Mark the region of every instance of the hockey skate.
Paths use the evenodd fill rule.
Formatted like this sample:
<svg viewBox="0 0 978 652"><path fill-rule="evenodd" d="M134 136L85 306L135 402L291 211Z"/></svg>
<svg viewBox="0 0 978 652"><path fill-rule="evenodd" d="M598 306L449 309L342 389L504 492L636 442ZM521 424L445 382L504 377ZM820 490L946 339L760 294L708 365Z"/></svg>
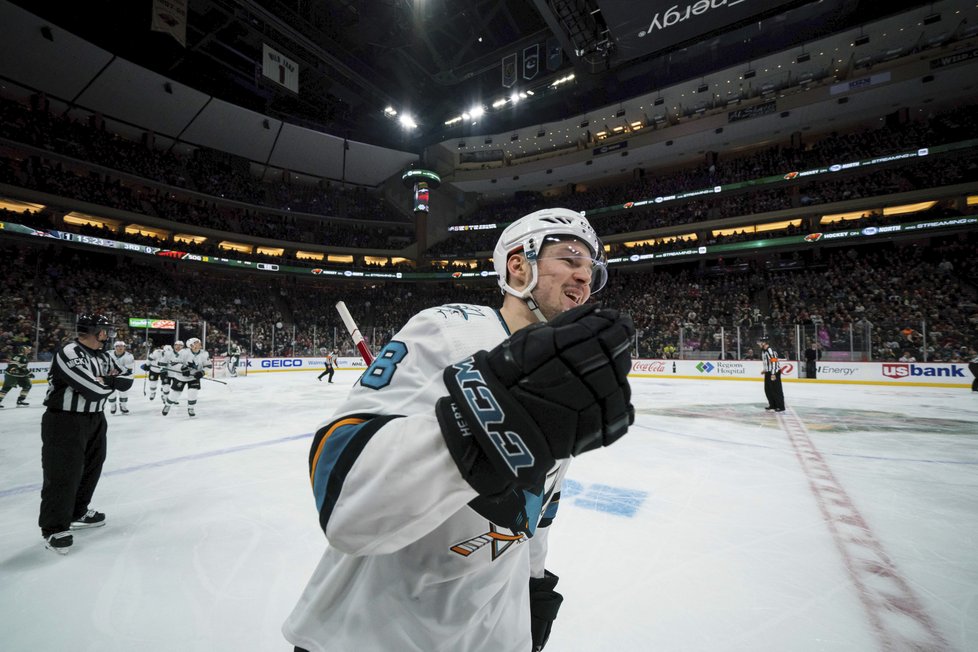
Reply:
<svg viewBox="0 0 978 652"><path fill-rule="evenodd" d="M151 401L155 399L155 392L153 392L149 394L149 400Z"/></svg>
<svg viewBox="0 0 978 652"><path fill-rule="evenodd" d="M105 525L106 514L90 509L81 517L73 521L70 525L70 530L77 530L100 527Z"/></svg>
<svg viewBox="0 0 978 652"><path fill-rule="evenodd" d="M117 410L117 405L114 403L113 402L110 409L110 413L113 414L115 414Z"/></svg>
<svg viewBox="0 0 978 652"><path fill-rule="evenodd" d="M171 405L167 402L166 401L162 409L162 414L165 416L169 413Z"/></svg>
<svg viewBox="0 0 978 652"><path fill-rule="evenodd" d="M73 542L73 535L66 531L52 534L45 538L45 547L50 550L62 555L66 555Z"/></svg>
<svg viewBox="0 0 978 652"><path fill-rule="evenodd" d="M128 408L123 405L120 405L120 410L122 414L129 414L130 410L129 412Z"/></svg>
<svg viewBox="0 0 978 652"><path fill-rule="evenodd" d="M195 411L193 407L188 407L188 416L193 417L195 417Z"/></svg>
<svg viewBox="0 0 978 652"><path fill-rule="evenodd" d="M24 400L23 399L19 399L16 403L17 407L28 407L30 404Z"/></svg>

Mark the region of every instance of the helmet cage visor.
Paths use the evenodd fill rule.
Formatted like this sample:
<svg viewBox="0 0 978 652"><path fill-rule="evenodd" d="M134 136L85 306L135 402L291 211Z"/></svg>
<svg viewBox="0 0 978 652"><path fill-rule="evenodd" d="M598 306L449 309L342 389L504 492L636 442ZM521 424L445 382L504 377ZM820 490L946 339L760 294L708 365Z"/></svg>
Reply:
<svg viewBox="0 0 978 652"><path fill-rule="evenodd" d="M555 259L564 260L575 266L582 266L588 268L590 279L590 294L595 294L604 287L608 279L607 266L607 259L604 251L594 252L589 244L575 236L559 234L545 236L539 248L530 253L526 252L528 260L535 265L540 259Z"/></svg>

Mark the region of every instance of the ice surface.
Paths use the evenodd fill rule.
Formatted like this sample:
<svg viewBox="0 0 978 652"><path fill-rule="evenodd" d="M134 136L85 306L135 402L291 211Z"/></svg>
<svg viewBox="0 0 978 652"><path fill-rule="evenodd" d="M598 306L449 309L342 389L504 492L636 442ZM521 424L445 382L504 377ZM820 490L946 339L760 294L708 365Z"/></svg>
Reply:
<svg viewBox="0 0 978 652"><path fill-rule="evenodd" d="M634 379L637 424L620 443L575 459L551 535L549 568L559 575L565 600L547 650L556 652L637 651L790 651L902 649L913 640L963 651L978 648L978 395L967 390L785 383L788 411L781 418L767 411L760 382ZM332 387L309 372L253 374L224 386L205 382L194 420L180 406L167 417L134 386L128 416L110 416L108 459L92 507L108 513L107 527L75 533L75 545L64 558L44 549L38 528L42 385L30 394L31 408L16 409L10 399L0 414L0 592L0 649L12 652L43 650L290 652L279 630L324 547L305 470L311 431L341 402L357 373L340 370ZM874 601L902 587L913 604L904 610ZM813 448L799 454L789 438L790 424L798 424ZM832 480L819 479L802 461L820 456ZM890 563L885 573L866 571L881 550ZM826 501L828 482L841 499Z"/></svg>

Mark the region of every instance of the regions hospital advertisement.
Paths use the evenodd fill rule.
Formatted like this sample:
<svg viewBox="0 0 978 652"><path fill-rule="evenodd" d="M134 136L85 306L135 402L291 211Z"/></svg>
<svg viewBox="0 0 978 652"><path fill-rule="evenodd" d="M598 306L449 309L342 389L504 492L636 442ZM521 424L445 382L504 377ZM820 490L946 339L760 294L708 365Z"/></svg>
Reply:
<svg viewBox="0 0 978 652"><path fill-rule="evenodd" d="M784 381L885 385L950 387L970 389L973 378L966 363L834 362L820 361L817 367L817 381L804 378L804 363L785 359L781 364ZM638 378L660 378L761 381L763 367L761 361L747 360L685 360L633 359L630 376ZM325 366L323 357L247 358L248 374L313 371L321 372ZM337 357L336 370L362 370L367 366L359 357ZM32 383L46 383L50 362L32 362L29 366L34 376ZM135 363L136 379L146 375L141 371L142 359ZM6 363L0 363L0 374L6 369Z"/></svg>

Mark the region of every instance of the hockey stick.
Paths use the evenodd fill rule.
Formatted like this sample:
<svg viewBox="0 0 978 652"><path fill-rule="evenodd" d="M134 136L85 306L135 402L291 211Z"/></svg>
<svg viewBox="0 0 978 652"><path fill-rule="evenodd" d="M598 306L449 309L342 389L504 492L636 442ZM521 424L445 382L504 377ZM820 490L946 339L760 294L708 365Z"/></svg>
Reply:
<svg viewBox="0 0 978 652"><path fill-rule="evenodd" d="M348 309L343 301L339 301L335 306L357 349L364 361L368 367L373 361L373 357Z"/></svg>
<svg viewBox="0 0 978 652"><path fill-rule="evenodd" d="M205 376L200 379L205 380L207 380L211 382L214 382L219 383L223 385L227 385L229 384L225 381L220 380L211 378Z"/></svg>

